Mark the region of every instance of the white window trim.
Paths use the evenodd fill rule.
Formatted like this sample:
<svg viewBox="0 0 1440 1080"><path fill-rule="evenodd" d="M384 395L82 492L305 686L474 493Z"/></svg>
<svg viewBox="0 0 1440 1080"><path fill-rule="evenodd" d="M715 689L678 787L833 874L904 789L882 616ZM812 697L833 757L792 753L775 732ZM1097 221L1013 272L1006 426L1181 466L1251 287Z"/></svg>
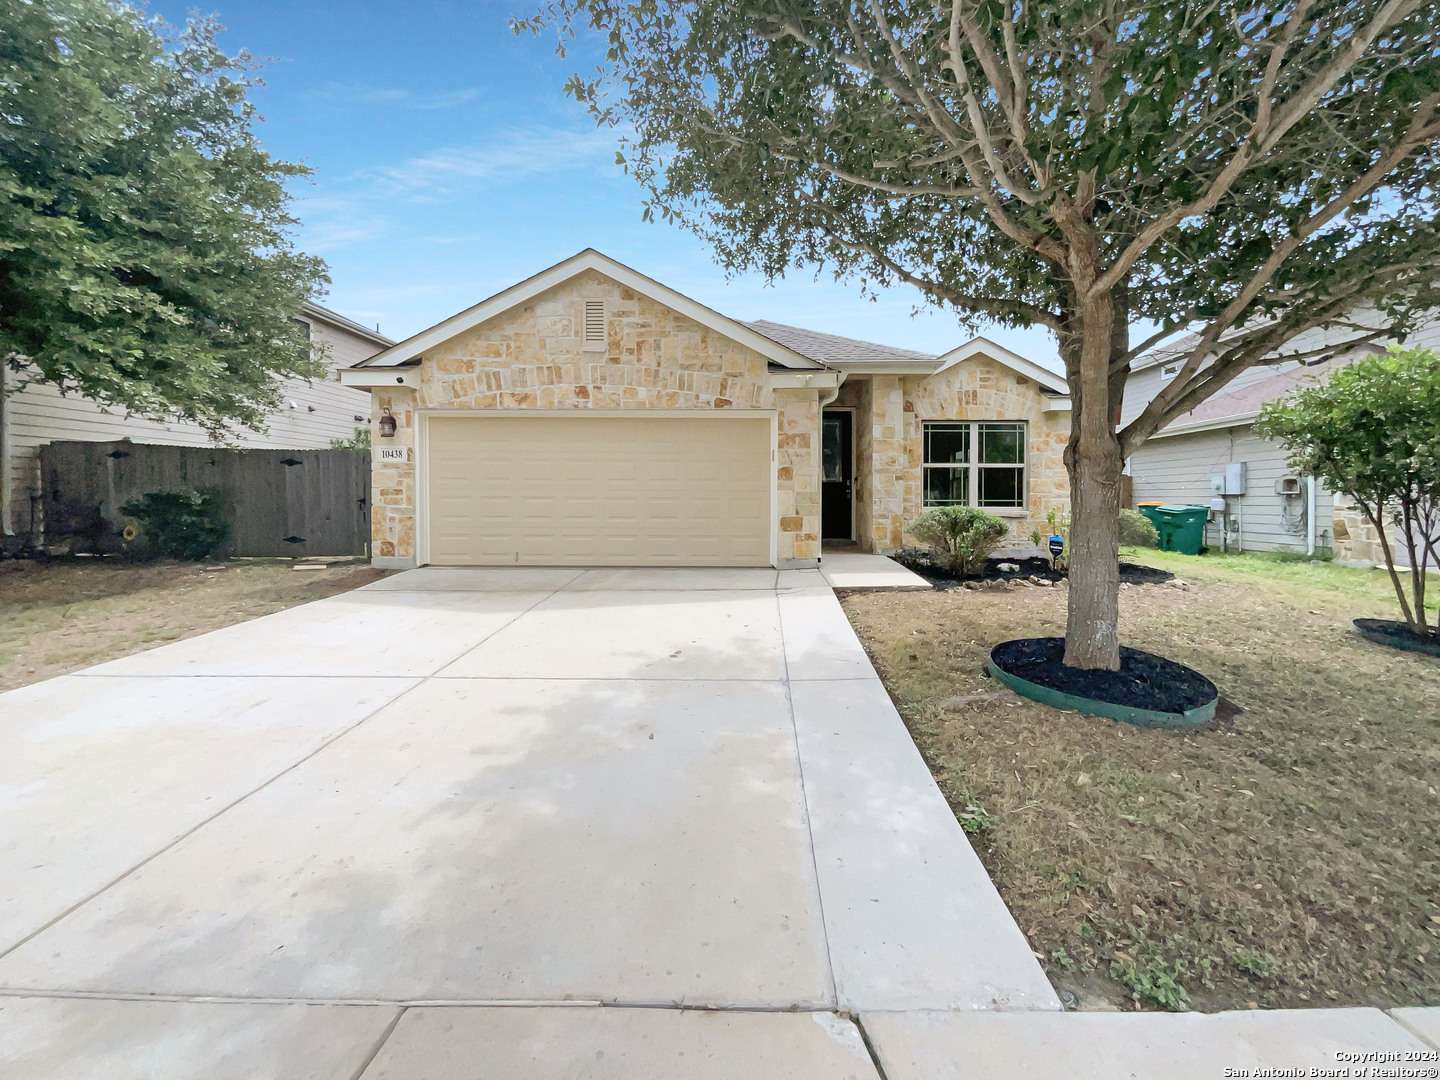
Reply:
<svg viewBox="0 0 1440 1080"><path fill-rule="evenodd" d="M1165 363L1160 366L1160 379L1162 383L1169 382L1173 380L1178 374L1183 366L1183 360L1178 360Z"/></svg>
<svg viewBox="0 0 1440 1080"><path fill-rule="evenodd" d="M1028 508L1029 460L1029 438L1028 421L997 419L971 420L940 418L934 418L921 421L922 458L921 493L922 510L948 504L930 504L925 501L925 471L932 469L967 469L967 504L999 516L1025 515ZM930 463L925 461L925 431L929 424L969 424L969 461L962 463ZM1020 425L1022 432L1022 460L1017 463L982 463L978 460L980 452L980 425L1001 424ZM979 471L988 468L1012 468L1021 468L1020 500L1018 505L992 506L978 506Z"/></svg>

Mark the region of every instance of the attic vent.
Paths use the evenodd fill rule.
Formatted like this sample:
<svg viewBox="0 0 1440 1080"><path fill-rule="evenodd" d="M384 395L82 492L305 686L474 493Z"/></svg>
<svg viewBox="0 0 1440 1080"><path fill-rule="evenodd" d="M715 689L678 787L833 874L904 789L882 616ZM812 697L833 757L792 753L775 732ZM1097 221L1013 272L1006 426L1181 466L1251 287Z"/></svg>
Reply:
<svg viewBox="0 0 1440 1080"><path fill-rule="evenodd" d="M587 343L603 343L605 339L605 306L603 300L586 300L584 306L584 329L583 340Z"/></svg>

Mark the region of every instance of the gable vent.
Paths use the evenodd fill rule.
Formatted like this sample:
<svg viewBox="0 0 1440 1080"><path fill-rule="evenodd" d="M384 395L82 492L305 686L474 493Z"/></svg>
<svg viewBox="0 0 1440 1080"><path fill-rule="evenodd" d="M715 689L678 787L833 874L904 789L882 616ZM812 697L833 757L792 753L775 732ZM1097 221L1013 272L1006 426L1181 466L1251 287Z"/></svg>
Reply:
<svg viewBox="0 0 1440 1080"><path fill-rule="evenodd" d="M603 300L586 300L584 304L584 321L583 340L587 343L603 343L605 339L605 306Z"/></svg>

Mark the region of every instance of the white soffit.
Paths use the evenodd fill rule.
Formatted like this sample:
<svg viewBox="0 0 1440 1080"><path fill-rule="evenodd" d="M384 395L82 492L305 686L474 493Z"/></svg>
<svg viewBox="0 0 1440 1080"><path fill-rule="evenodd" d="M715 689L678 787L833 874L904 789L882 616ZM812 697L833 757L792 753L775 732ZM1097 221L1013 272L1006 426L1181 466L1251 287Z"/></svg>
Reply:
<svg viewBox="0 0 1440 1080"><path fill-rule="evenodd" d="M977 337L938 358L937 373L977 356L983 356L1035 381L1045 388L1068 396L1069 389L1063 377L983 337Z"/></svg>
<svg viewBox="0 0 1440 1080"><path fill-rule="evenodd" d="M522 304L586 271L593 270L680 313L784 367L794 369L822 370L824 366L793 351L733 320L592 249L588 249L511 287L362 362L357 368L396 367L423 354L426 350Z"/></svg>

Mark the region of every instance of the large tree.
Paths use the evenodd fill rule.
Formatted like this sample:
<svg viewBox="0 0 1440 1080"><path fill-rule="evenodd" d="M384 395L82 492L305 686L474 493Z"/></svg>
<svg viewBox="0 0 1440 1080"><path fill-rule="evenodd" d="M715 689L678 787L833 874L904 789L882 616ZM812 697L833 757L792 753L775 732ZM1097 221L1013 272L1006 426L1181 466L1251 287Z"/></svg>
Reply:
<svg viewBox="0 0 1440 1080"><path fill-rule="evenodd" d="M875 287L905 281L967 320L1046 326L1055 333L1071 391L1074 425L1066 456L1073 505L1066 663L1082 667L1118 669L1117 509L1123 460L1166 422L1192 409L1249 366L1307 352L1320 329L1329 348L1376 339L1381 321L1399 336L1437 296L1437 195L1440 86L1436 0L1305 0L1207 3L1051 0L553 0L516 30L559 29L562 52L579 35L601 34L599 65L570 79L566 89L624 135L623 161L648 190L646 213L680 221L708 240L726 267L777 276L796 266L826 267ZM1183 327L1193 331L1179 375L1122 430L1116 424L1132 359ZM1129 327L1142 320L1160 329L1147 341L1131 342Z"/></svg>
<svg viewBox="0 0 1440 1080"><path fill-rule="evenodd" d="M218 434L237 423L258 428L280 400L280 377L324 373L295 317L324 278L324 263L294 251L286 183L307 173L305 167L273 160L255 140L253 107L246 97L253 65L245 53L230 59L216 46L214 20L196 18L182 33L125 5L97 0L0 0L0 362L31 377L143 416L193 419Z"/></svg>

